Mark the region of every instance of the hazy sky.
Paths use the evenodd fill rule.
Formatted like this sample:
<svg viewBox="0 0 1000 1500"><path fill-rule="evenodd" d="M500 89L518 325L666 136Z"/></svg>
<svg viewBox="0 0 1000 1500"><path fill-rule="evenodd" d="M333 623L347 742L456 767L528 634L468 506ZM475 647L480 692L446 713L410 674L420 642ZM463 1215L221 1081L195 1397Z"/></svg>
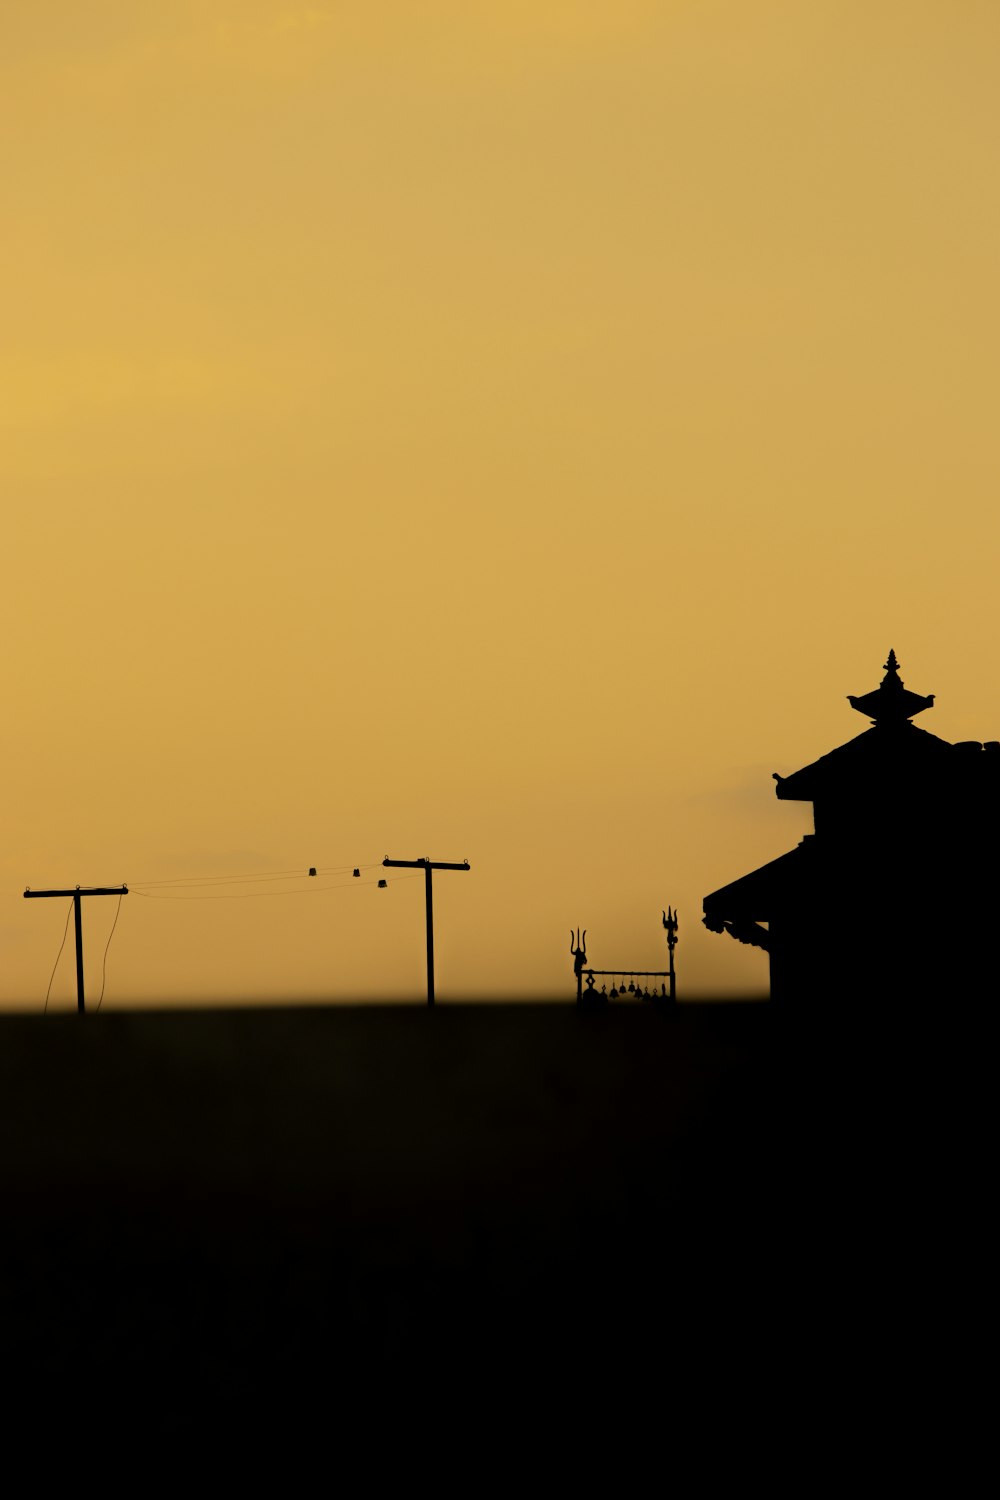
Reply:
<svg viewBox="0 0 1000 1500"><path fill-rule="evenodd" d="M23 886L130 882L109 956L106 1002L421 995L424 957L421 881L286 880L248 899L196 899L172 878L348 867L423 854L473 865L436 881L438 995L573 993L569 927L587 926L593 964L662 967L661 907L680 907L679 993L761 992L767 959L700 926L702 896L793 845L809 827L809 808L776 803L771 771L789 772L866 728L845 698L874 688L891 645L910 689L939 696L921 726L948 739L999 738L997 350L1000 345L1000 7L988 0L315 0L8 0L0 9L0 441L3 764L0 1004L40 1009L69 903L22 901ZM96 994L114 901L85 905L88 989ZM75 995L70 937L51 994L58 1009Z"/></svg>

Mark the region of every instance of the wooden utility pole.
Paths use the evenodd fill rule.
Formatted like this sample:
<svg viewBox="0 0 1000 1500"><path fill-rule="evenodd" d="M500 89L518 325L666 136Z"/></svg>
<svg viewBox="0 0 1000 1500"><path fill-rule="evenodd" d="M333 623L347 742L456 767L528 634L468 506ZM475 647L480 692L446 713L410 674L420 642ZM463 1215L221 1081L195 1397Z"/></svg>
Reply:
<svg viewBox="0 0 1000 1500"><path fill-rule="evenodd" d="M72 897L74 904L78 1011L81 1015L85 1013L84 976L83 966L81 898L85 896L122 896L129 893L126 885L110 888L82 888L78 886L71 890L55 890L33 891L28 887L23 894L25 899L42 898L59 898Z"/></svg>
<svg viewBox="0 0 1000 1500"><path fill-rule="evenodd" d="M432 894L432 870L468 871L470 866L467 860L461 863L435 862L425 858L414 860L394 860L387 857L383 861L383 867L424 869L425 875L427 966L428 1006L433 1006L435 998L434 987L433 909Z"/></svg>

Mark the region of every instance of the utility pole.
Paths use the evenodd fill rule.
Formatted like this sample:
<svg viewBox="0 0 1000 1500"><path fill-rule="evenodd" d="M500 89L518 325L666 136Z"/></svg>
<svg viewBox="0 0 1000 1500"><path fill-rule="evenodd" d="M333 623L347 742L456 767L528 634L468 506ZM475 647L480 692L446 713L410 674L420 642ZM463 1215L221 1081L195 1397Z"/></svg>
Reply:
<svg viewBox="0 0 1000 1500"><path fill-rule="evenodd" d="M435 862L425 858L414 860L394 860L387 857L383 861L383 867L424 869L425 875L427 970L428 1006L433 1006L435 1001L434 976L432 870L468 871L470 866L467 860L461 863Z"/></svg>
<svg viewBox="0 0 1000 1500"><path fill-rule="evenodd" d="M60 898L71 897L74 903L78 1012L81 1016L85 1012L84 977L83 964L81 898L85 896L122 896L129 893L126 885L110 888L82 888L78 886L71 890L55 890L33 891L28 887L23 894L25 899L44 898Z"/></svg>

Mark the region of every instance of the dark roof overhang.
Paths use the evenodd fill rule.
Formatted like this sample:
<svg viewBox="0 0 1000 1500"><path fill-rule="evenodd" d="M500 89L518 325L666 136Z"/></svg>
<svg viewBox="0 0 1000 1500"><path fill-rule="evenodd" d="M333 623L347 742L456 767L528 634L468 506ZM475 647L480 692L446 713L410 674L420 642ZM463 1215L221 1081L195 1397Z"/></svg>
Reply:
<svg viewBox="0 0 1000 1500"><path fill-rule="evenodd" d="M712 930L721 932L727 922L764 922L772 920L776 906L783 904L783 899L798 889L804 876L812 865L811 836L807 836L796 848L705 897L703 901L704 923Z"/></svg>

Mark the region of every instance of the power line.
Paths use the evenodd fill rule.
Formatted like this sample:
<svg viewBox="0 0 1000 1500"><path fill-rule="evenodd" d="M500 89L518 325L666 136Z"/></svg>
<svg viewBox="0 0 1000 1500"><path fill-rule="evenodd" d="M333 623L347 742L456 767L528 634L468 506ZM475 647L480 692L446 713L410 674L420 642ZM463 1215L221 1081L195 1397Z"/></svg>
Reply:
<svg viewBox="0 0 1000 1500"><path fill-rule="evenodd" d="M74 902L71 900L69 904L62 940L50 978L46 993L43 1015L47 1013L47 1009L52 983L54 979L59 960L63 950L68 932L69 921L74 909Z"/></svg>
<svg viewBox="0 0 1000 1500"><path fill-rule="evenodd" d="M70 914L76 913L78 1011L84 1013L84 996L81 903L82 896L119 894L119 901L103 955L101 992L96 1009L100 1010L106 987L107 957L120 914L122 897L129 892L145 899L175 901L240 900L273 896L298 896L374 885L381 889L400 880L425 878L427 886L428 928L428 1002L433 1005L433 941L431 921L430 869L468 869L468 862L458 865L424 861L393 861L388 859L355 866L311 867L304 874L302 869L226 876L176 877L111 888L77 887L73 890L24 890L25 898L68 895L71 899L63 935L46 991L44 1010L46 1014L52 986L68 933ZM298 889L291 889L219 892L205 887L268 883L305 879L309 882ZM361 880L361 872L375 869L381 865L409 866L415 874L365 880ZM351 870L351 879L317 885L312 877L344 873Z"/></svg>
<svg viewBox="0 0 1000 1500"><path fill-rule="evenodd" d="M230 894L194 894L141 890L130 884L130 893L148 899L170 901L236 900L275 897L299 896L336 890L353 889L366 886L394 884L401 880L419 878L419 876L402 876L386 881L359 881L352 880L319 886L311 885L300 890L237 892Z"/></svg>
<svg viewBox="0 0 1000 1500"><path fill-rule="evenodd" d="M102 967L102 986L100 995L96 1010L100 1010L105 990L106 980L106 964L108 952L116 926L121 907L121 903L124 892L119 895L118 907L117 905L114 919L104 953Z"/></svg>
<svg viewBox="0 0 1000 1500"><path fill-rule="evenodd" d="M228 876L213 875L209 876L175 877L167 879L133 881L131 886L141 886L145 888L160 888L174 886L195 888L204 886L249 883L262 883L307 878L301 867L295 870L271 872L260 872ZM358 866L349 865L319 868L316 873L323 875L341 874L354 869L368 870L377 867L377 860Z"/></svg>

